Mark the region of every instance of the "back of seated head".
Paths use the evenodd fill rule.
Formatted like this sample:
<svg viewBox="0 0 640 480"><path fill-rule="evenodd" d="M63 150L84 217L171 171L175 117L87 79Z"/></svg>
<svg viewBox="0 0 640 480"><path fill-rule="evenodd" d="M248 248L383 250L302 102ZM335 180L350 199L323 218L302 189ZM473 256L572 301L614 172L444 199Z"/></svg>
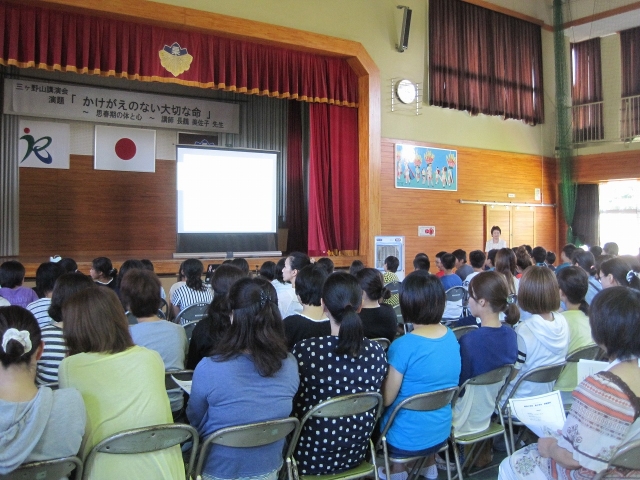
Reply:
<svg viewBox="0 0 640 480"><path fill-rule="evenodd" d="M495 268L495 259L497 254L499 250L497 249L493 249L488 252L487 253L487 258L491 263Z"/></svg>
<svg viewBox="0 0 640 480"><path fill-rule="evenodd" d="M496 251L496 253L493 264L494 264L496 271L497 271L508 276L517 274L517 258L515 254L512 249L507 248L503 248L498 250L493 250L489 252Z"/></svg>
<svg viewBox="0 0 640 480"><path fill-rule="evenodd" d="M484 268L483 267L485 263L486 259L485 251L484 253L482 250L475 250L470 252L469 257L469 262L472 267L476 269Z"/></svg>
<svg viewBox="0 0 640 480"><path fill-rule="evenodd" d="M530 256L527 251L524 247L518 247L515 253L516 255L516 265L523 271L532 266L532 261Z"/></svg>
<svg viewBox="0 0 640 480"><path fill-rule="evenodd" d="M145 269L146 269L153 272L154 270L154 266L151 260L147 259L141 259L140 261Z"/></svg>
<svg viewBox="0 0 640 480"><path fill-rule="evenodd" d="M441 252L436 253L435 258L439 258L441 259L443 255L444 255L448 252L444 251L439 251Z"/></svg>
<svg viewBox="0 0 640 480"><path fill-rule="evenodd" d="M122 263L117 279L117 284L119 287L126 273L133 269L145 269L144 264L139 260L133 259L129 259Z"/></svg>
<svg viewBox="0 0 640 480"><path fill-rule="evenodd" d="M516 301L515 295L510 297L510 290L504 275L492 270L488 272L483 272L473 277L469 284L468 288L469 294L476 302L483 298L488 303L494 313L505 312L505 322L511 325L515 325L521 316Z"/></svg>
<svg viewBox="0 0 640 480"><path fill-rule="evenodd" d="M28 366L41 343L41 333L40 328L35 318L31 312L19 306L6 306L0 308L0 362L3 368L7 369L11 367L22 365Z"/></svg>
<svg viewBox="0 0 640 480"><path fill-rule="evenodd" d="M456 258L453 254L449 253L444 253L446 254L442 255L441 260L442 264L445 269L446 270L450 270L454 268L455 266Z"/></svg>
<svg viewBox="0 0 640 480"><path fill-rule="evenodd" d="M557 274L557 280L559 287L567 298L570 303L580 305L580 309L586 314L588 313L588 305L585 300L586 295L589 287L589 276L585 270L578 266L570 266L560 270ZM591 252L583 252L589 254Z"/></svg>
<svg viewBox="0 0 640 480"><path fill-rule="evenodd" d="M345 354L354 357L359 357L363 341L364 333L362 322L357 313L361 306L364 293L355 277L345 272L336 272L327 278L323 287L322 299L325 307L334 323L339 325L338 344L335 351L339 356Z"/></svg>
<svg viewBox="0 0 640 480"><path fill-rule="evenodd" d="M57 279L65 272L64 268L57 263L49 262L45 262L39 266L36 272L36 289L41 296L43 296L53 291Z"/></svg>
<svg viewBox="0 0 640 480"><path fill-rule="evenodd" d="M231 264L237 267L241 270L242 270L245 275L248 275L250 270L249 265L246 259L242 258L234 258L231 262Z"/></svg>
<svg viewBox="0 0 640 480"><path fill-rule="evenodd" d="M532 256L532 251L533 251L531 246L526 244L521 246L525 248L525 249L529 255L530 256Z"/></svg>
<svg viewBox="0 0 640 480"><path fill-rule="evenodd" d="M324 268L328 275L332 273L333 273L335 268L334 263L330 258L326 257L322 257L315 262L315 264Z"/></svg>
<svg viewBox="0 0 640 480"><path fill-rule="evenodd" d="M636 258L631 256L621 256L619 257L614 257L602 263L599 269L601 276L605 276L612 275L613 279L621 286L629 287L640 291L640 278L636 275L640 270L640 266Z"/></svg>
<svg viewBox="0 0 640 480"><path fill-rule="evenodd" d="M194 290L203 290L203 285L202 276L204 268L202 262L197 259L187 259L184 263L182 269L183 274L184 274L187 287L188 287Z"/></svg>
<svg viewBox="0 0 640 480"><path fill-rule="evenodd" d="M48 312L49 316L56 322L63 322L62 312L62 308L67 299L82 290L89 288L97 288L90 277L78 272L64 274L59 277L56 282L52 293L51 302Z"/></svg>
<svg viewBox="0 0 640 480"><path fill-rule="evenodd" d="M593 254L594 258L596 258L600 255L602 255L603 251L602 247L598 246L599 245L594 245L589 248L589 251Z"/></svg>
<svg viewBox="0 0 640 480"><path fill-rule="evenodd" d="M358 271L362 270L365 266L363 262L359 260L354 260L351 265L349 271L350 275L356 275Z"/></svg>
<svg viewBox="0 0 640 480"><path fill-rule="evenodd" d="M25 268L20 262L13 260L3 262L0 266L0 287L5 288L14 288L22 285L25 274Z"/></svg>
<svg viewBox="0 0 640 480"><path fill-rule="evenodd" d="M376 301L382 299L387 299L391 297L391 293L384 285L383 275L379 270L372 268L364 268L355 275L356 278L360 286L369 299Z"/></svg>
<svg viewBox="0 0 640 480"><path fill-rule="evenodd" d="M292 270L300 270L306 266L311 264L311 260L310 260L309 256L301 252L291 252L288 257L290 264Z"/></svg>
<svg viewBox="0 0 640 480"><path fill-rule="evenodd" d="M538 246L534 248L533 249L531 255L533 258L536 264L540 264L545 263L546 259L547 251L542 246Z"/></svg>
<svg viewBox="0 0 640 480"><path fill-rule="evenodd" d="M604 290L598 293L591 302L589 318L593 340L605 350L610 361L615 359L624 360L640 357L640 292L625 287L616 286Z"/></svg>
<svg viewBox="0 0 640 480"><path fill-rule="evenodd" d="M62 316L64 320L63 332L70 356L81 353L98 353L113 354L123 352L134 345L130 335L128 321L117 296L111 289L101 288L86 288L68 298L62 309Z"/></svg>
<svg viewBox="0 0 640 480"><path fill-rule="evenodd" d="M155 273L145 269L134 268L128 271L121 280L120 289L120 295L123 305L137 318L153 317L157 315L161 302L160 290L161 286L161 282Z"/></svg>
<svg viewBox="0 0 640 480"><path fill-rule="evenodd" d="M67 273L73 273L77 271L78 267L76 262L74 259L67 257L61 259L58 263L65 271Z"/></svg>
<svg viewBox="0 0 640 480"><path fill-rule="evenodd" d="M545 267L531 266L525 270L520 280L518 290L518 301L521 308L526 311L533 314L545 314L551 312L557 311L560 307L559 287L554 272L550 269Z"/></svg>
<svg viewBox="0 0 640 480"><path fill-rule="evenodd" d="M388 271L393 273L397 272L399 265L399 260L397 257L393 256L389 256L385 258L384 263L385 264Z"/></svg>
<svg viewBox="0 0 640 480"><path fill-rule="evenodd" d="M440 322L445 309L446 301L446 296L444 288L441 281L435 276L423 270L413 272L406 276L401 285L399 297L400 306L403 318L406 323L422 324L436 324Z"/></svg>
<svg viewBox="0 0 640 480"><path fill-rule="evenodd" d="M465 250L459 249L455 249L452 253L457 260L462 262L465 263L467 262L467 254Z"/></svg>
<svg viewBox="0 0 640 480"><path fill-rule="evenodd" d="M226 300L226 297L232 285L237 281L246 276L242 270L231 264L222 264L213 273L211 279L211 289L213 290L214 296L212 306L216 305L223 300Z"/></svg>
<svg viewBox="0 0 640 480"><path fill-rule="evenodd" d="M562 253L569 259L571 259L573 255L577 248L574 244L568 243L562 248Z"/></svg>
<svg viewBox="0 0 640 480"><path fill-rule="evenodd" d="M259 270L258 274L269 281L273 281L276 277L276 264L271 261L265 261L261 266Z"/></svg>
<svg viewBox="0 0 640 480"><path fill-rule="evenodd" d="M590 251L585 251L581 249L576 249L571 259L573 265L577 265L589 275L593 276L597 274L597 271L595 265L595 259L593 255Z"/></svg>
<svg viewBox="0 0 640 480"><path fill-rule="evenodd" d="M547 251L546 258L546 260L545 260L547 264L552 265L556 262L556 254L552 251Z"/></svg>
<svg viewBox="0 0 640 480"><path fill-rule="evenodd" d="M300 302L304 305L319 306L321 305L322 292L324 283L329 274L323 266L314 264L302 268L298 273L296 278L295 289L296 295L300 298Z"/></svg>
<svg viewBox="0 0 640 480"><path fill-rule="evenodd" d="M413 261L414 270L424 270L429 271L430 267L430 263L429 258L425 255L423 256L416 256Z"/></svg>
<svg viewBox="0 0 640 480"><path fill-rule="evenodd" d="M617 256L619 253L619 248L616 242L607 242L603 247L603 252L608 255Z"/></svg>
<svg viewBox="0 0 640 480"><path fill-rule="evenodd" d="M285 266L286 260L286 258L281 258L276 264L275 275L275 279L277 279L280 283L284 284L285 282L284 281L282 272Z"/></svg>
<svg viewBox="0 0 640 480"><path fill-rule="evenodd" d="M118 271L114 268L110 259L106 257L96 257L92 262L92 268L97 272L102 273L105 277L109 277L114 278L116 277Z"/></svg>

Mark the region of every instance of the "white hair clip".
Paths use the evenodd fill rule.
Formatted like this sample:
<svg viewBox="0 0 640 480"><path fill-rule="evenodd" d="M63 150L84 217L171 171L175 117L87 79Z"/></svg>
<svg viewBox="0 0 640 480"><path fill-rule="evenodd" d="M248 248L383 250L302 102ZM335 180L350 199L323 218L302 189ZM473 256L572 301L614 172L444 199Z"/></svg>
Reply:
<svg viewBox="0 0 640 480"><path fill-rule="evenodd" d="M627 272L626 279L628 283L632 283L631 282L634 276L640 278L640 273L633 271L634 270L629 270L629 272Z"/></svg>
<svg viewBox="0 0 640 480"><path fill-rule="evenodd" d="M517 295L515 294L509 294L506 300L507 302L507 304L513 304L517 303Z"/></svg>
<svg viewBox="0 0 640 480"><path fill-rule="evenodd" d="M24 351L23 355L31 351L32 347L32 343L30 339L30 335L28 331L24 330L20 331L14 328L8 328L5 332L2 338L2 348L5 353L7 352L7 345L9 341L14 340L20 343L24 347Z"/></svg>

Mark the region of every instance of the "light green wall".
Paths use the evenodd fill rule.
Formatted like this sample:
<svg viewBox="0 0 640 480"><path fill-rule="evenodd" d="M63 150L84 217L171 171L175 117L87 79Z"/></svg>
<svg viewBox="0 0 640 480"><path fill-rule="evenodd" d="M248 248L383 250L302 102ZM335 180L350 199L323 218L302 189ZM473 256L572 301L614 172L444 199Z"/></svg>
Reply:
<svg viewBox="0 0 640 480"><path fill-rule="evenodd" d="M422 105L421 115L417 116L405 111L391 112L391 78L406 78L423 85L427 76L426 65L427 43L427 0L408 0L401 2L413 10L409 47L404 53L396 52L395 47L398 38L402 11L396 8L397 3L390 0L236 0L230 2L203 0L160 0L165 3L259 21L361 42L381 70L382 106L381 126L384 137L522 153L552 155L554 148L553 42L551 33L543 31L545 104L546 125L531 127L517 121L484 116L470 117L468 113Z"/></svg>

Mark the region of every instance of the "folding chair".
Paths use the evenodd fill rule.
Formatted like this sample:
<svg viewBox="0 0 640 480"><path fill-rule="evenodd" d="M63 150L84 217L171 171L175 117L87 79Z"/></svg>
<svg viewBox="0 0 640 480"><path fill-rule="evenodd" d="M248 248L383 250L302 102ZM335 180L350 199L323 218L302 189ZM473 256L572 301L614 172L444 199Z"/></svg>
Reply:
<svg viewBox="0 0 640 480"><path fill-rule="evenodd" d="M196 326L199 322L199 320L195 320L197 321L192 321L184 324L182 325L185 331L186 336L189 343L190 343L193 333L194 330Z"/></svg>
<svg viewBox="0 0 640 480"><path fill-rule="evenodd" d="M288 480L298 480L326 479L343 480L361 478L372 475L378 480L375 453L372 441L369 441L371 456L371 463L366 461L354 468L338 473L319 476L315 475L298 475L297 466L294 456L295 450L300 436L306 422L313 417L333 418L344 417L362 414L375 408L374 423L378 420L382 412L383 402L382 396L376 392L362 392L348 395L334 397L315 406L305 414L291 440L286 456Z"/></svg>
<svg viewBox="0 0 640 480"><path fill-rule="evenodd" d="M187 307L179 312L175 319L175 323L183 325L201 320L205 315L209 305L208 303L198 303Z"/></svg>
<svg viewBox="0 0 640 480"><path fill-rule="evenodd" d="M161 303L159 308L159 317L164 319L168 319L169 317L169 306L166 300L162 298L161 299ZM160 313L163 313L161 317Z"/></svg>
<svg viewBox="0 0 640 480"><path fill-rule="evenodd" d="M387 351L389 347L391 342L386 338L375 338L371 339L371 340L376 342L380 344L385 351Z"/></svg>
<svg viewBox="0 0 640 480"><path fill-rule="evenodd" d="M176 389L181 387L173 380L172 376L179 380L188 381L192 380L193 374L193 370L178 370L174 371L165 371L165 386L166 390L171 390Z"/></svg>
<svg viewBox="0 0 640 480"><path fill-rule="evenodd" d="M413 395L400 402L393 410L383 430L377 445L377 450L382 446L386 473L390 472L390 461L397 463L408 463L414 461L416 462L409 474L409 479L417 478L422 467L426 460L426 457L422 456L403 458L397 458L389 457L387 440L386 436L395 418L401 409L420 411L432 411L442 408L451 403L454 396L459 387L452 387L427 393ZM438 452L444 451L446 458L448 480L451 480L451 474L449 466L449 459L448 444L445 444Z"/></svg>
<svg viewBox="0 0 640 480"><path fill-rule="evenodd" d="M452 328L452 331L458 340L463 336L468 333L469 333L474 330L476 330L479 328L475 325L468 325L464 326L456 327Z"/></svg>
<svg viewBox="0 0 640 480"><path fill-rule="evenodd" d="M199 440L198 432L191 426L184 424L164 424L127 430L111 435L94 446L85 461L82 480L87 480L90 475L93 463L97 454L101 453L108 454L139 454L162 450L177 446L192 439L193 444L187 469L187 475L192 471Z"/></svg>
<svg viewBox="0 0 640 480"><path fill-rule="evenodd" d="M605 477L610 469L615 467L619 467L632 470L640 470L640 439L620 445L609 461L607 468L598 473L592 480L600 480Z"/></svg>
<svg viewBox="0 0 640 480"><path fill-rule="evenodd" d="M458 321L463 313L465 303L468 297L468 292L461 286L450 287L446 292L445 291L447 300L444 315L443 313L442 323L448 326Z"/></svg>
<svg viewBox="0 0 640 480"><path fill-rule="evenodd" d="M565 361L568 362L560 376L561 381L565 375L573 375L575 379L577 369L577 365L570 366L569 364L577 364L581 359L590 360L597 360L605 353L599 346L594 344L579 348L567 354ZM563 400L565 412L569 412L573 403L573 398L570 391L561 391L561 393ZM570 368L572 368L572 374Z"/></svg>
<svg viewBox="0 0 640 480"><path fill-rule="evenodd" d="M509 399L513 398L521 384L526 381L536 383L546 383L555 382L566 365L566 361L561 363L535 368L521 376L513 387L500 410L501 416L508 416L509 429L509 433L511 441L511 452L515 452L516 440L513 435L513 425L520 426L525 425L520 422L514 422L511 413L509 406ZM520 440L521 433L517 440Z"/></svg>
<svg viewBox="0 0 640 480"><path fill-rule="evenodd" d="M83 466L81 460L75 456L28 463L22 465L12 472L5 475L0 475L0 480L21 480L44 479L50 479L55 480L66 477L74 478L78 480L82 477Z"/></svg>
<svg viewBox="0 0 640 480"><path fill-rule="evenodd" d="M200 479L203 467L207 458L208 450L212 444L238 448L242 448L264 446L278 441L283 439L298 427L299 423L298 419L291 417L223 428L209 435L204 442L201 447L197 464L194 474L194 479Z"/></svg>
<svg viewBox="0 0 640 480"><path fill-rule="evenodd" d="M401 311L400 305L395 305L397 306L393 306L394 311L396 315L398 326L402 326L403 330L404 330L404 334L411 332L414 328L412 323L405 323Z"/></svg>
<svg viewBox="0 0 640 480"><path fill-rule="evenodd" d="M137 317L136 317L129 311L128 310L125 314L127 318L129 326L130 325L134 325L138 324L138 322Z"/></svg>
<svg viewBox="0 0 640 480"><path fill-rule="evenodd" d="M505 365L501 367L469 379L458 389L452 401L452 408L454 409L459 397L460 393L466 389L473 388L485 388L491 390L496 388L496 395L492 403L482 414L486 413L486 417L489 421L489 426L482 431L465 434L457 434L453 427L451 434L450 441L453 446L458 478L463 480L462 472L467 465L470 471L482 449L478 449L476 455L473 455L478 443L483 443L494 437L503 434L507 448L507 455L511 454L509 447L509 443L503 418L500 415L500 424L491 422L491 418L494 412L498 407L498 403L508 383L507 381L511 374L513 369L513 365ZM458 452L457 445L473 445L466 456L465 461L461 466ZM476 410L485 406L474 403L473 408Z"/></svg>

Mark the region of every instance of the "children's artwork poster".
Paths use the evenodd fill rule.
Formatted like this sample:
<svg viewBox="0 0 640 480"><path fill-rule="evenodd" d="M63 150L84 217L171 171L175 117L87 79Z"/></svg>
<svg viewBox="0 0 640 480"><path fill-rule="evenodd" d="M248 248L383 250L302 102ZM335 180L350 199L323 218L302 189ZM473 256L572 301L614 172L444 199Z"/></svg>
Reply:
<svg viewBox="0 0 640 480"><path fill-rule="evenodd" d="M424 189L434 190L457 191L457 151L411 145L395 144L395 182L396 188Z"/></svg>

